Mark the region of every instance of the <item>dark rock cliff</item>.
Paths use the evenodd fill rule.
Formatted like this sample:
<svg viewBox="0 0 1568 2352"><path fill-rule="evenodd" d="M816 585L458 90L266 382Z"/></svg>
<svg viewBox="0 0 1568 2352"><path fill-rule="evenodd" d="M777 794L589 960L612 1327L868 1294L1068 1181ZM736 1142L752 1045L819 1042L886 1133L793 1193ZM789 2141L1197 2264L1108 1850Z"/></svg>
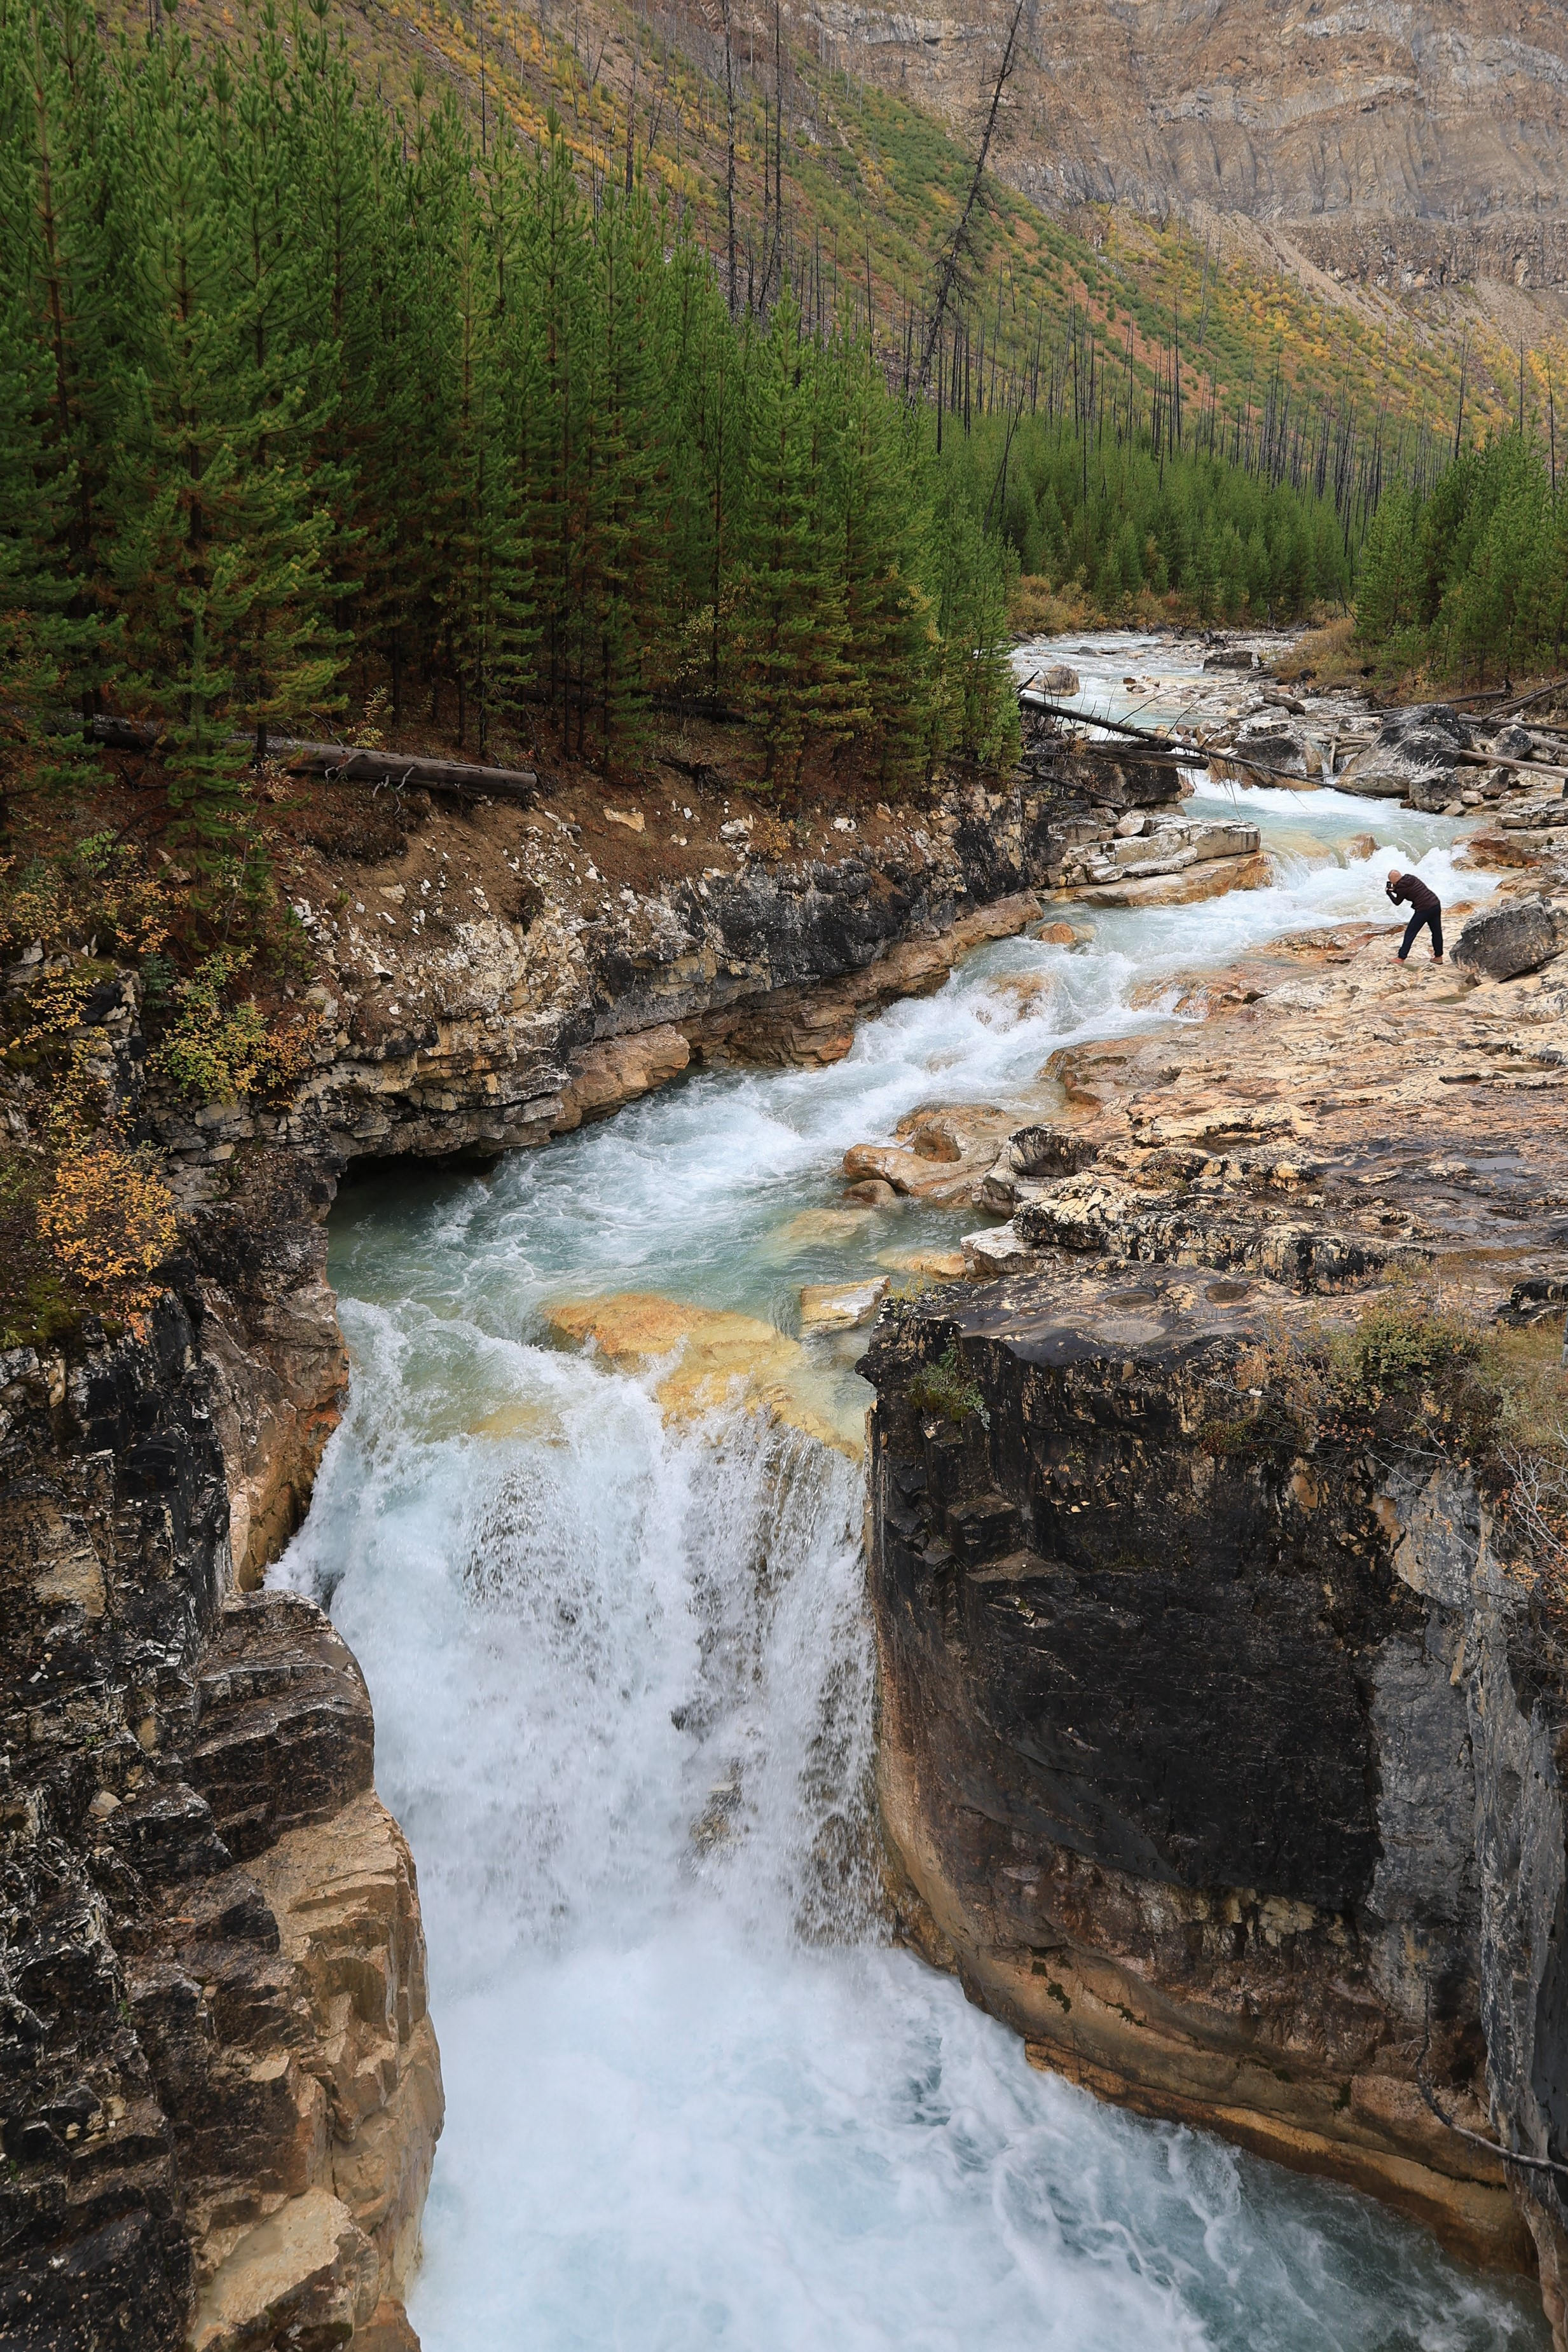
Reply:
<svg viewBox="0 0 1568 2352"><path fill-rule="evenodd" d="M1522 1561L1507 1559L1470 1474L1390 1409L1310 1424L1290 1389L1291 1335L1317 1307L1269 1284L1184 1267L1047 1272L993 1284L949 1316L883 1325L863 1366L879 1391L872 1421L871 1584L881 1672L880 1800L912 1936L1026 2038L1032 2057L1139 2111L1200 2123L1280 2160L1355 2183L1424 2220L1475 2257L1520 2264L1538 2241L1543 2294L1561 2336L1568 2119L1562 1954L1565 1872L1560 1745L1568 1718L1568 1640Z"/></svg>
<svg viewBox="0 0 1568 2352"><path fill-rule="evenodd" d="M236 1596L228 1567L230 1502L215 1419L218 1391L187 1310L167 1295L144 1337L110 1344L89 1328L68 1359L19 1351L0 1362L0 1458L5 1471L0 1790L0 2341L21 2347L205 2346L340 2340L357 2322L365 2343L404 2341L400 2297L441 2112L411 1864L397 1829L374 1798L371 1708L355 1664L319 1610L289 1595ZM400 2181L363 2159L392 2130L405 2153Z"/></svg>

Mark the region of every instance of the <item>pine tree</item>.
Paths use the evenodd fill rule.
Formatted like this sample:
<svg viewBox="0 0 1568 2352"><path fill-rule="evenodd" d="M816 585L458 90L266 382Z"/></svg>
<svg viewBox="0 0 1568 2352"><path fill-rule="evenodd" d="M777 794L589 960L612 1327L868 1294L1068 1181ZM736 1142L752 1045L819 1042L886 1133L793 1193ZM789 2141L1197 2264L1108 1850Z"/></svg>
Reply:
<svg viewBox="0 0 1568 2352"><path fill-rule="evenodd" d="M868 715L853 704L847 664L843 570L821 515L833 468L832 420L815 347L801 336L799 314L788 297L777 305L751 371L747 425L750 464L745 488L741 555L744 704L764 731L767 779L797 777L808 745L817 735L847 733Z"/></svg>
<svg viewBox="0 0 1568 2352"><path fill-rule="evenodd" d="M127 415L111 491L118 509L114 561L126 618L131 678L146 707L169 718L167 763L172 804L180 811L197 862L209 870L234 855L243 832L247 748L234 735L293 719L325 700L340 664L327 614L330 584L322 564L331 518L311 502L300 466L287 449L303 391L281 357L257 366L248 333L256 316L235 263L212 94L196 73L187 43L166 41L154 51L139 79L139 130L144 154L140 251L142 345L126 382Z"/></svg>
<svg viewBox="0 0 1568 2352"><path fill-rule="evenodd" d="M931 520L920 499L914 470L914 426L888 401L869 350L857 344L841 353L835 386L845 419L837 446L834 499L842 550L841 594L852 709L874 733L881 779L889 786L919 767L923 758L938 647L933 605L920 579L921 541Z"/></svg>
<svg viewBox="0 0 1568 2352"><path fill-rule="evenodd" d="M7 457L8 533L16 533L8 568L29 594L30 638L59 696L90 717L114 679L119 649L110 569L112 526L106 492L117 395L115 355L117 330L122 330L123 174L127 153L122 123L117 124L95 26L77 0L65 0L59 16L37 5L7 15L0 26L0 197L5 226L0 273L15 352L13 446Z"/></svg>

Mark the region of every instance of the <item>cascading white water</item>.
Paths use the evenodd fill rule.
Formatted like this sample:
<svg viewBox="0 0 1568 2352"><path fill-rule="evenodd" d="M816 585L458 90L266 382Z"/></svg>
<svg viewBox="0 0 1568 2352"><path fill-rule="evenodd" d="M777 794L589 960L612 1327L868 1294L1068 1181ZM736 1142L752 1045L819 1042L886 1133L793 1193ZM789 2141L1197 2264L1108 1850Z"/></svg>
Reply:
<svg viewBox="0 0 1568 2352"><path fill-rule="evenodd" d="M412 2310L428 2352L683 2352L708 2344L759 2352L1150 2352L1150 2347L1456 2351L1543 2342L1530 2296L1449 2264L1426 2238L1345 2191L1298 2181L1190 2132L1137 2122L1028 2067L1017 2041L882 1934L868 1800L873 1697L860 1559L861 1475L847 1457L736 1410L668 1427L646 1381L539 1344L540 1302L632 1286L789 1322L801 1281L849 1277L885 1246L946 1237L970 1219L924 1211L826 1237L798 1213L837 1200L837 1158L925 1097L1008 1096L1068 1037L1145 1024L1127 986L1306 924L1381 911L1381 865L1310 865L1311 840L1372 829L1445 886L1453 826L1314 793L1246 795L1247 807L1299 845L1276 888L1157 915L1101 917L1089 953L1008 941L974 959L939 997L894 1007L831 1072L697 1078L492 1177L402 1174L347 1194L334 1219L332 1268L356 1370L349 1414L330 1447L310 1517L279 1573L325 1596L364 1666L377 1710L379 1786L406 1828L419 1868L449 2104ZM1005 981L1024 971L1052 983L1021 1003Z"/></svg>

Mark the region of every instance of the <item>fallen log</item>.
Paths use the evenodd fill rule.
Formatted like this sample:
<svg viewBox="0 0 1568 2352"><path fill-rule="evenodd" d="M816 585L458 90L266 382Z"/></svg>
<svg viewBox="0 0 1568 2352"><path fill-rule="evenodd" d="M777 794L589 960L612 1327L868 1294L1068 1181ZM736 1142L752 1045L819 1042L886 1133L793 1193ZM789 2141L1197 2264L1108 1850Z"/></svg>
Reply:
<svg viewBox="0 0 1568 2352"><path fill-rule="evenodd" d="M1203 759L1192 747L1129 722L1073 709L1052 700L1038 690L1026 687L1019 690L1019 702L1053 717L1068 719L1080 726L1092 726L1141 742L1152 755L1174 760L1188 765L1203 765Z"/></svg>
<svg viewBox="0 0 1568 2352"><path fill-rule="evenodd" d="M1514 715L1568 688L1568 675L1563 675L1531 693L1504 703L1499 710L1489 714L1489 719Z"/></svg>
<svg viewBox="0 0 1568 2352"><path fill-rule="evenodd" d="M1314 781L1204 741L1188 744L1108 717L1095 717L1056 704L1034 688L1020 689L1019 701L1051 715L1098 727L1140 741L1151 757L1161 758L1185 768L1213 768L1217 761L1297 790L1315 789Z"/></svg>
<svg viewBox="0 0 1568 2352"><path fill-rule="evenodd" d="M1457 763L1489 768L1498 768L1541 777L1543 781L1561 782L1564 777L1564 764L1519 759L1488 753L1463 747L1456 751Z"/></svg>
<svg viewBox="0 0 1568 2352"><path fill-rule="evenodd" d="M525 806L536 800L540 782L535 771L502 769L431 758L384 749L371 750L340 744L279 741L272 747L288 773L318 776L326 781L406 787L479 797L506 799Z"/></svg>
<svg viewBox="0 0 1568 2352"><path fill-rule="evenodd" d="M324 781L393 786L479 797L505 799L531 806L540 789L537 772L496 768L376 748L279 738L272 740L268 751L290 774L317 776ZM92 740L112 749L152 752L163 740L165 730L158 723L99 714L87 731ZM250 737L229 738L234 747L250 749Z"/></svg>
<svg viewBox="0 0 1568 2352"><path fill-rule="evenodd" d="M99 715L94 717L83 731L89 740L118 750L150 751L157 747L163 730L157 723ZM68 731L81 722L73 719L64 722L59 731Z"/></svg>

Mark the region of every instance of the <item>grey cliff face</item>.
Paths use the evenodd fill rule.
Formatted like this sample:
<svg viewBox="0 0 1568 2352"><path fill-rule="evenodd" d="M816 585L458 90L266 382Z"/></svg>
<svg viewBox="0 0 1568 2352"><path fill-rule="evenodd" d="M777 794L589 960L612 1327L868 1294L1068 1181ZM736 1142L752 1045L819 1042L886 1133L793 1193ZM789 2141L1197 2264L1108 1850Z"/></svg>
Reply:
<svg viewBox="0 0 1568 2352"><path fill-rule="evenodd" d="M1568 23L1548 0L1506 8L1494 0L1356 0L1345 6L1220 0L1200 9L1179 0L1037 0L1026 16L1024 60L1012 87L997 166L1026 193L1051 205L1112 202L1157 212L1204 205L1282 226L1323 268L1394 285L1489 276L1538 288L1568 280L1568 199L1562 165L1568 137ZM1005 36L1010 8L923 17L825 0L820 20L860 68L965 126Z"/></svg>
<svg viewBox="0 0 1568 2352"><path fill-rule="evenodd" d="M292 1594L237 1594L230 1564L231 1503L216 1427L225 1396L186 1308L167 1294L145 1336L110 1343L89 1327L68 1358L20 1350L0 1362L0 1465L5 1470L0 1803L0 2331L16 2347L226 2347L274 2341L261 2316L324 2342L399 2314L442 2107L412 1865L398 1831L374 1798L371 1705L355 1663L318 1609Z"/></svg>
<svg viewBox="0 0 1568 2352"><path fill-rule="evenodd" d="M1350 2180L1418 2215L1473 2256L1533 2266L1533 2235L1552 2317L1565 2220L1561 2174L1501 2162L1494 2147L1568 2161L1562 1937L1566 1873L1560 1751L1568 1712L1563 1629L1522 1563L1498 1556L1490 1516L1468 1471L1415 1451L1389 1409L1304 1439L1271 1383L1282 1334L1325 1312L1263 1280L1224 1278L1200 1267L1122 1267L1003 1279L951 1314L883 1327L872 1346L872 1589L882 1686L881 1803L914 1935L1025 2034L1037 2060L1140 2110L1204 2124L1280 2160ZM932 1411L928 1369L952 1346L981 1413Z"/></svg>

